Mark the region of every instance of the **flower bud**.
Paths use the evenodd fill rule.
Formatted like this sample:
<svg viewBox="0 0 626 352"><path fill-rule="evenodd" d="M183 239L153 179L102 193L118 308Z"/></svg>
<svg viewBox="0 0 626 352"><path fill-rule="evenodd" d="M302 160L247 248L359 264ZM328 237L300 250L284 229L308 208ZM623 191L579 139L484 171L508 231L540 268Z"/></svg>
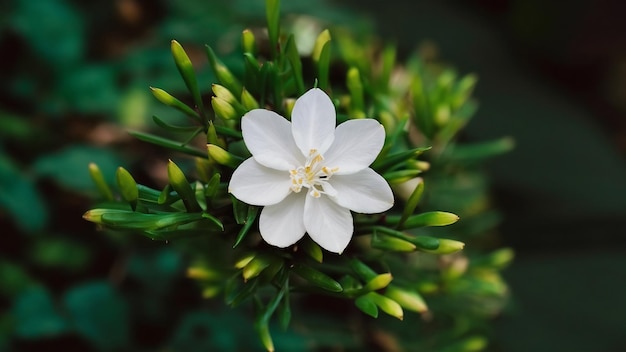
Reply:
<svg viewBox="0 0 626 352"><path fill-rule="evenodd" d="M459 217L455 214L447 212L435 211L427 212L411 216L407 219L404 225L405 228L411 228L433 226L444 226L452 224L458 221Z"/></svg>
<svg viewBox="0 0 626 352"><path fill-rule="evenodd" d="M208 144L207 147L209 157L213 160L222 165L228 166L234 168L243 162L243 159L235 155L216 145Z"/></svg>
<svg viewBox="0 0 626 352"><path fill-rule="evenodd" d="M449 254L457 252L463 249L465 245L463 242L453 240L445 239L439 239L439 247L431 250L427 249L422 250L429 253L438 254ZM423 237L422 235L417 237Z"/></svg>
<svg viewBox="0 0 626 352"><path fill-rule="evenodd" d="M259 104L249 91L244 87L242 90L241 101L243 106L246 111L248 111L259 108Z"/></svg>
<svg viewBox="0 0 626 352"><path fill-rule="evenodd" d="M211 47L207 46L207 54L210 65L218 81L229 90L236 96L241 94L242 86L238 79L234 76L230 70L219 60L214 52Z"/></svg>
<svg viewBox="0 0 626 352"><path fill-rule="evenodd" d="M195 197L195 193L192 188L181 169L176 165L173 161L169 160L168 167L168 175L169 183L176 193L178 193L183 201L184 204L187 211L192 212L201 211L200 207Z"/></svg>
<svg viewBox="0 0 626 352"><path fill-rule="evenodd" d="M378 249L385 250L403 252L411 252L416 250L416 245L402 239L397 238L383 235L373 234L371 241L371 246Z"/></svg>
<svg viewBox="0 0 626 352"><path fill-rule="evenodd" d="M212 97L211 102L214 111L217 116L223 119L227 120L239 118L242 115L239 115L234 107L224 99L217 97Z"/></svg>
<svg viewBox="0 0 626 352"><path fill-rule="evenodd" d="M381 309L386 313L403 321L403 311L401 306L395 301L389 298L379 294L375 292L371 292L367 294L377 306Z"/></svg>
<svg viewBox="0 0 626 352"><path fill-rule="evenodd" d="M395 301L399 304L404 308L415 312L422 313L428 311L428 307L423 299L416 291L408 290L397 287L393 285L389 285L385 292L385 296Z"/></svg>
<svg viewBox="0 0 626 352"><path fill-rule="evenodd" d="M198 113L187 105L182 102L165 91L159 88L149 87L154 97L160 102L167 106L172 107L182 112L187 115L198 119L200 118Z"/></svg>
<svg viewBox="0 0 626 352"><path fill-rule="evenodd" d="M254 34L251 30L247 29L245 29L242 33L242 45L243 51L244 53L248 53L255 54L256 52L256 40Z"/></svg>
<svg viewBox="0 0 626 352"><path fill-rule="evenodd" d="M138 188L136 182L132 176L125 168L119 167L116 173L116 177L118 186L123 199L131 204L132 209L135 210L139 194Z"/></svg>
<svg viewBox="0 0 626 352"><path fill-rule="evenodd" d="M385 274L380 274L375 277L368 282L365 286L366 290L370 291L374 291L387 287L392 280L393 278L391 274L392 273L383 273Z"/></svg>
<svg viewBox="0 0 626 352"><path fill-rule="evenodd" d="M98 166L94 163L90 163L88 167L90 175L98 190L106 200L112 201L114 198L113 194L110 188L106 182L102 173Z"/></svg>
<svg viewBox="0 0 626 352"><path fill-rule="evenodd" d="M196 104L197 104L201 111L203 111L203 107L202 102L201 95L197 85L197 82L193 66L188 56L180 44L175 40L171 40L171 49L174 60L177 67L188 89L191 93Z"/></svg>
<svg viewBox="0 0 626 352"><path fill-rule="evenodd" d="M243 278L246 281L257 276L265 269L270 265L270 261L263 256L255 256L250 262L246 264L242 271Z"/></svg>

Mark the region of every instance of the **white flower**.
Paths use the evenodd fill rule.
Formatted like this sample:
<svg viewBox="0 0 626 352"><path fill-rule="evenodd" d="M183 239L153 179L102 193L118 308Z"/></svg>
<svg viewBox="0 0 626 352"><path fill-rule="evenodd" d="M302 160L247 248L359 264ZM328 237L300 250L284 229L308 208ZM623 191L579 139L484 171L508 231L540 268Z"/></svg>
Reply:
<svg viewBox="0 0 626 352"><path fill-rule="evenodd" d="M240 200L251 205L264 206L259 219L260 234L267 243L282 248L295 244L306 233L322 247L331 252L342 253L353 235L353 219L350 211L361 213L378 213L389 209L394 201L392 192L385 179L369 167L383 147L385 136L384 127L374 119L348 120L335 128L336 114L332 101L322 90L315 88L308 91L294 103L291 122L274 112L263 109L254 109L242 117L241 125L244 142L252 155L235 170L229 185L229 191Z"/></svg>

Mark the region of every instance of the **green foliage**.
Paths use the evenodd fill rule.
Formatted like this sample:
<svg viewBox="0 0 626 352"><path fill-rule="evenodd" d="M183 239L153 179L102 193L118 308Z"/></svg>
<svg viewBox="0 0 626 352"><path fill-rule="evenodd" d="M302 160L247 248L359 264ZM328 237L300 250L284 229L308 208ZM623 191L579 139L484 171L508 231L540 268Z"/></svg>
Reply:
<svg viewBox="0 0 626 352"><path fill-rule="evenodd" d="M508 292L498 273L512 257L509 251L486 253L478 246L468 245L475 253L433 256L460 250L464 242L480 237L497 223L498 216L483 205L487 186L479 175L467 172L475 165L512 147L509 139L468 146L455 143L455 137L476 107L470 96L476 77L437 72L414 56L403 71L393 46L378 48L370 36L361 41L338 29L321 30L322 23L307 17L297 17L291 22L281 22L278 1L269 1L265 13L260 2L166 2L170 15L151 28L148 42L133 48L120 37L107 54L120 60L105 61L103 40L95 41L91 23L114 23L103 11L87 12L80 4L59 0L40 4L15 0L6 26L25 38L25 48L34 55L9 68L5 83L11 89L5 99L38 107L19 116L1 113L0 205L19 232L9 234L17 240L17 251L0 262L0 294L13 300L10 317L0 315L0 350L6 340L36 341L77 335L95 350L147 349L132 333L136 322L167 326L167 337L152 336L152 345L177 350L251 350L261 345L249 336L257 332L264 347L291 350L304 347L367 349L367 335L388 323L384 316L409 320L404 328L424 324L421 318L436 317L425 333L404 335L402 328L393 328L393 338L406 347L416 339L440 347L463 345L484 321L500 311ZM250 154L243 144L238 122L245 112L262 106L289 117L294 99L315 84L332 95L341 121L351 118L376 118L386 127L387 139L383 153L372 166L394 186L398 205L387 215L355 216L355 239L343 257L325 253L308 238L287 250L269 248L258 241L258 209L230 198L226 188L233 169ZM228 305L244 307L227 311L185 298L182 307L171 298L182 290L185 267L205 298L223 295ZM359 25L353 15L329 10L325 4L288 1L282 3L282 13L324 14L335 22ZM79 208L97 191L101 200L83 216L111 236L86 235L87 230L69 225L67 203ZM113 121L138 130L130 135L156 146L154 150L119 135L109 142L97 140L94 125L107 126ZM151 255L136 249L146 244L131 235L136 233L177 246L154 245ZM170 157L160 182L154 169L137 167ZM146 112L154 112L153 120L160 132L146 131ZM459 218L443 209L461 215L462 221L439 232L431 226L449 225ZM113 257L105 274L99 266L104 254ZM298 23L311 23L320 30L306 32ZM368 328L358 334L345 321ZM57 127L62 123L79 128L79 133ZM241 31L243 49L232 44ZM253 26L248 31L236 21L243 19ZM256 26L267 19L269 31ZM412 185L418 175L427 180ZM341 309L315 309L329 305ZM254 310L256 319L245 314Z"/></svg>
<svg viewBox="0 0 626 352"><path fill-rule="evenodd" d="M481 319L481 308L465 308L457 302L438 306L437 300L461 300L469 295L479 300L492 296L495 302L492 309L499 310L506 299L506 290L495 267L489 266L480 271L467 270L468 257L458 252L464 248L463 242L438 236L426 229L454 224L460 218L455 214L422 206L424 195L431 197L421 176L427 170L442 179L448 177L448 171L510 149L510 142L494 142L478 146L457 146L453 140L474 112L476 104L470 97L476 78L470 75L458 79L453 70L433 71L416 57L409 59L406 70L399 70L393 46L378 52L341 31L335 43L328 29L317 34L310 61L300 56L294 35L279 35L278 2L267 1L268 48L257 48L260 39L247 30L242 33L244 74L240 77L207 45L207 60L217 83L212 85L211 110L205 110L188 55L176 41L171 42L173 59L194 101L193 107L185 104L161 88L152 92L159 101L183 114L190 128L166 123L155 117L158 126L168 132L190 134L181 142L139 132L132 133L142 140L183 153L197 159L195 172L202 180L193 183L173 161L168 164L168 184L160 193L158 199L134 196L134 180L128 175L125 182L118 176L122 199L130 203L132 211L105 203L85 214L84 218L111 229L139 232L153 239L182 239L194 236L205 237L221 255L219 260L201 251L190 251L197 261L187 272L203 286L205 295L211 297L223 290L228 305L252 304L258 313L254 326L262 344L268 351L275 348L269 324L275 314L284 326L303 313L291 307L298 293L315 293L339 299L353 300L357 308L372 317L378 317L380 311L402 320L405 316L403 308L423 314L448 314L469 319ZM400 204L388 214L368 216L356 215L354 232L359 236L345 256L326 256L308 240L290 250L269 248L259 242L256 221L259 208L245 205L227 194L228 175L250 154L244 149L239 129L239 120L250 109L263 106L288 116L293 99L303 92L305 82L312 82L333 95L342 118L378 118L388 131L385 146L372 167L392 184ZM467 334L473 331L471 327L442 342L442 347L452 348L459 343L465 347ZM199 133L206 133L207 152L203 153L186 145ZM331 75L333 67L348 67L345 82ZM369 55L342 55L360 47ZM438 265L433 255L446 255ZM404 84L392 84L392 77ZM305 76L305 72L315 72L313 77ZM428 161L417 159L426 154ZM371 268L385 268L382 273Z"/></svg>

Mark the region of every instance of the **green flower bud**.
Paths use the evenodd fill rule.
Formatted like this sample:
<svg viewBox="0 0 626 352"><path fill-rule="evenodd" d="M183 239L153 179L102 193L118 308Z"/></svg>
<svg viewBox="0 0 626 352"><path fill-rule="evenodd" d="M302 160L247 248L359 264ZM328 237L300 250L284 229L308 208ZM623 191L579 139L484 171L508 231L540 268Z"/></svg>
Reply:
<svg viewBox="0 0 626 352"><path fill-rule="evenodd" d="M392 285L387 287L385 292L385 296L395 301L399 304L404 308L415 312L422 313L428 311L428 307L422 297L415 291L405 289Z"/></svg>
<svg viewBox="0 0 626 352"><path fill-rule="evenodd" d="M256 52L256 40L253 32L248 29L244 29L242 33L242 46L244 53L250 53L254 55Z"/></svg>
<svg viewBox="0 0 626 352"><path fill-rule="evenodd" d="M391 274L392 273L383 273L385 274L380 274L375 277L368 282L365 286L366 289L370 291L374 291L387 287L392 280L393 278Z"/></svg>
<svg viewBox="0 0 626 352"><path fill-rule="evenodd" d="M445 239L439 239L439 247L435 249L429 250L431 249L424 249L422 250L429 253L438 254L449 254L457 252L463 249L465 245L463 242L453 240ZM417 236L420 237L426 237L424 236Z"/></svg>
<svg viewBox="0 0 626 352"><path fill-rule="evenodd" d="M248 111L259 108L259 104L249 91L244 87L242 90L241 101L243 106L246 111Z"/></svg>
<svg viewBox="0 0 626 352"><path fill-rule="evenodd" d="M371 292L366 294L376 305L386 313L403 321L403 310L401 306L395 301L389 298L379 294L375 292Z"/></svg>
<svg viewBox="0 0 626 352"><path fill-rule="evenodd" d="M243 278L246 281L257 276L271 264L267 257L261 256L255 256L250 262L246 264L242 271Z"/></svg>
<svg viewBox="0 0 626 352"><path fill-rule="evenodd" d="M208 144L207 147L209 157L214 160L219 164L235 168L244 161L243 159L231 153L216 145Z"/></svg>
<svg viewBox="0 0 626 352"><path fill-rule="evenodd" d="M114 198L113 194L110 188L106 182L102 173L98 166L94 163L89 163L89 171L90 175L98 190L106 200L112 201Z"/></svg>
<svg viewBox="0 0 626 352"><path fill-rule="evenodd" d="M221 98L217 97L212 97L211 102L214 111L216 115L223 119L227 120L234 119L241 117L233 106L225 100Z"/></svg>
<svg viewBox="0 0 626 352"><path fill-rule="evenodd" d="M133 210L135 210L139 194L137 184L132 176L125 168L119 167L116 173L116 177L118 186L123 199L130 203Z"/></svg>

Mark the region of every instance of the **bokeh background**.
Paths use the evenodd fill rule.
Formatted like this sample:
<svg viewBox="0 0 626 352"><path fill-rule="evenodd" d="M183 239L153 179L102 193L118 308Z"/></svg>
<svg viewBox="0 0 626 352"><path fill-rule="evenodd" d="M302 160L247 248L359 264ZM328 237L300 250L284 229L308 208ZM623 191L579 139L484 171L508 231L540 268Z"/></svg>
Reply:
<svg viewBox="0 0 626 352"><path fill-rule="evenodd" d="M126 129L150 129L150 116L163 109L151 98L148 85L181 91L184 87L170 57L169 42L173 37L184 44L198 70L200 82L211 82L202 50L206 42L217 48L227 64L240 65L236 50L243 27L263 24L264 1L158 1L128 0L83 2L68 0L13 0L0 3L0 237L0 348L19 351L52 350L119 350L133 344L138 349L204 350L203 346L223 346L240 337L250 339L250 348L258 348L247 316L202 301L194 285L184 278L184 258L176 244L157 243L141 238L102 235L80 217L91 203L94 191L85 166L93 160L110 176L119 164L133 170L139 183L164 183L165 158L160 150L129 138ZM517 250L514 264L504 272L512 291L512 303L505 313L493 321L495 337L489 349L499 351L626 351L624 328L626 285L626 94L626 4L617 0L575 0L563 3L536 0L408 1L343 0L332 2L282 1L286 20L293 14L306 14L351 27L355 31L374 31L383 41L397 43L402 56L417 50L451 64L462 73L476 72L480 80L475 94L482 106L461 137L471 142L510 136L516 140L515 150L486 164L495 203L504 215L500 231L501 241ZM209 328L229 324L243 328L216 336L197 329L198 321Z"/></svg>

